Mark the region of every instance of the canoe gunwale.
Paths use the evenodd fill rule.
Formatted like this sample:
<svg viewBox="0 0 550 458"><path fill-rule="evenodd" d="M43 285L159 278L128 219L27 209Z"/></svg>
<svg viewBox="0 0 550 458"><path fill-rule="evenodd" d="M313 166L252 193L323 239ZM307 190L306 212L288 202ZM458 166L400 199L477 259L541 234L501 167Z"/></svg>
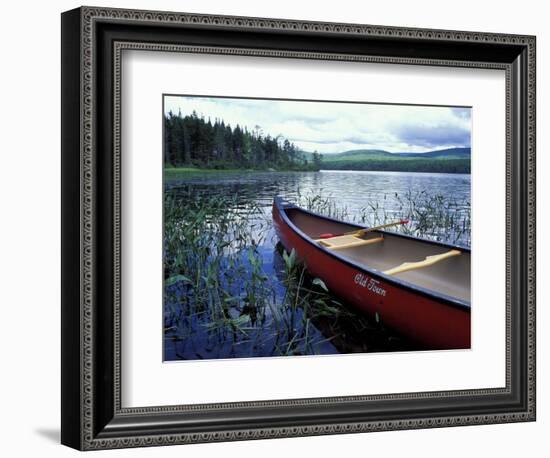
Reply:
<svg viewBox="0 0 550 458"><path fill-rule="evenodd" d="M315 217L360 228L363 227L354 223L350 223L333 218L324 216L297 206L291 203L286 203L282 197L276 196L274 199L274 204L285 224L306 242L318 250L335 259L371 276L400 288L406 289L454 307L470 312L471 308L470 302L465 301L425 288L395 277L387 275L380 271L372 269L365 265L360 264L351 259L345 257L336 251L327 248L317 243L292 222L286 212L289 209L295 209ZM416 237L379 230L379 233L415 240L435 245L441 247L453 248L470 253L470 248L430 240L420 239Z"/></svg>

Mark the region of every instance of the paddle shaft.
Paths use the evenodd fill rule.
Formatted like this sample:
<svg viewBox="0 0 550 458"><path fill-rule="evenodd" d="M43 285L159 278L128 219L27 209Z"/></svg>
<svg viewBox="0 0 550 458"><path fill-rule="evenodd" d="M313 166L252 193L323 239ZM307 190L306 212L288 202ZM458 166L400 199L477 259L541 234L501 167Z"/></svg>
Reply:
<svg viewBox="0 0 550 458"><path fill-rule="evenodd" d="M378 230L403 224L406 224L410 221L406 220L401 220L396 222L395 222L377 226L375 227L367 228L355 231L347 232L341 235L354 235L359 236L369 232Z"/></svg>
<svg viewBox="0 0 550 458"><path fill-rule="evenodd" d="M406 220L401 220L399 221L378 226L374 227L368 228L347 232L339 234L320 234L320 238L324 239L328 238L337 237L348 235L352 235L359 236L363 235L366 233L402 224L406 224L410 221Z"/></svg>

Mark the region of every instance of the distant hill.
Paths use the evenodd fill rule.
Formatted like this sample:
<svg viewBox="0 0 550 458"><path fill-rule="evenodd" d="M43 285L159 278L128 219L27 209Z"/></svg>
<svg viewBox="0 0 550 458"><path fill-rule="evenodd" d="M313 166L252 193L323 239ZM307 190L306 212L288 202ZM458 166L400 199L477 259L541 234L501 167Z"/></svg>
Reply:
<svg viewBox="0 0 550 458"><path fill-rule="evenodd" d="M437 150L424 153L410 153L406 152L392 153L381 150L352 150L334 154L324 154L322 159L321 168L327 170L357 170L390 171L430 172L453 173L470 173L471 148L452 148L442 150Z"/></svg>
<svg viewBox="0 0 550 458"><path fill-rule="evenodd" d="M433 158L450 159L469 159L471 156L471 148L452 148L446 149L433 151L424 153L394 153L401 157Z"/></svg>

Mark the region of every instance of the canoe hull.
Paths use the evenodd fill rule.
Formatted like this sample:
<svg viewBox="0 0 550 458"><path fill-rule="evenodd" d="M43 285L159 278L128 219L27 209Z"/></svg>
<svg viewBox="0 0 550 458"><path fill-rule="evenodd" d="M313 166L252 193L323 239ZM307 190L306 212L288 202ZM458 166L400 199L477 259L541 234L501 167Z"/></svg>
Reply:
<svg viewBox="0 0 550 458"><path fill-rule="evenodd" d="M470 349L470 308L459 307L437 297L433 297L388 281L375 273L339 259L297 231L286 217L284 208L279 201L273 203L273 220L275 229L281 243L287 251L295 250L299 260L305 263L307 270L311 275L322 279L332 293L341 298L356 308L372 317L377 313L385 326L393 329L428 349Z"/></svg>

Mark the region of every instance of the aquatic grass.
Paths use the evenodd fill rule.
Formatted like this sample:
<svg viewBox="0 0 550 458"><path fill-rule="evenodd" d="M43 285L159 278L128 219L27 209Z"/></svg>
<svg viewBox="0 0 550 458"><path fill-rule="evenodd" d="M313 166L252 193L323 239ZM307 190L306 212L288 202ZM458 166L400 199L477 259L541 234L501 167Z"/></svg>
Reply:
<svg viewBox="0 0 550 458"><path fill-rule="evenodd" d="M299 293L305 276L305 270L296 271L296 253L286 254L286 293L281 299L276 292L276 283L264 272L262 259L258 251L268 228L264 218L255 221L253 231L250 222L252 216L264 215L255 205L241 206L235 196L206 198L188 190L175 197L171 196L165 199L164 252L165 278L165 333L167 342L198 341L197 345L185 344L203 357L230 357L237 346L249 346L258 354L303 354L312 350L315 344L309 328L301 326L302 312L299 308L304 302ZM274 339L261 339L266 328L271 329Z"/></svg>
<svg viewBox="0 0 550 458"><path fill-rule="evenodd" d="M401 232L423 238L439 241L470 246L471 216L471 207L469 199L459 200L453 197L446 197L440 194L430 194L424 190L413 193L410 189L403 197L395 193L395 198L399 203L399 212L389 215L382 210L375 213L383 220L382 224L389 220L388 215L392 218L401 218L408 219L411 223L398 228Z"/></svg>
<svg viewBox="0 0 550 458"><path fill-rule="evenodd" d="M309 277L306 266L300 263L295 252L286 252L280 247L273 253L274 273L267 273L262 252L269 236L273 237L270 208L251 199L244 199L237 194L208 194L189 186L179 186L176 192L165 192L164 211L164 329L166 352L179 359L204 359L252 356L270 356L385 351L415 348L411 344L385 329L383 315L377 320L363 316L333 296L322 279ZM359 211L350 209L322 191L318 195L298 195L296 203L315 212L336 218L371 226L403 218L411 219L411 224L398 228L402 232L426 238L470 244L470 204L425 192L400 195L386 194L383 199L394 199L399 203L392 212L386 211L383 202L365 200Z"/></svg>
<svg viewBox="0 0 550 458"><path fill-rule="evenodd" d="M337 197L330 195L298 196L296 200L297 205L319 214L333 218L372 227L386 224L404 219L409 220L409 224L397 226L388 230L431 240L457 244L469 247L471 243L471 204L469 199L458 199L440 194L431 194L425 190L415 192L409 190L403 194L394 193L390 194L386 193L376 199L365 198L359 210L352 211L348 206L339 204ZM389 199L393 200L392 205L385 204Z"/></svg>
<svg viewBox="0 0 550 458"><path fill-rule="evenodd" d="M350 214L348 207L337 203L337 199L333 195L323 196L319 194L315 195L310 195L304 196L298 195L297 201L297 205L313 212L337 219L344 220L349 220Z"/></svg>

